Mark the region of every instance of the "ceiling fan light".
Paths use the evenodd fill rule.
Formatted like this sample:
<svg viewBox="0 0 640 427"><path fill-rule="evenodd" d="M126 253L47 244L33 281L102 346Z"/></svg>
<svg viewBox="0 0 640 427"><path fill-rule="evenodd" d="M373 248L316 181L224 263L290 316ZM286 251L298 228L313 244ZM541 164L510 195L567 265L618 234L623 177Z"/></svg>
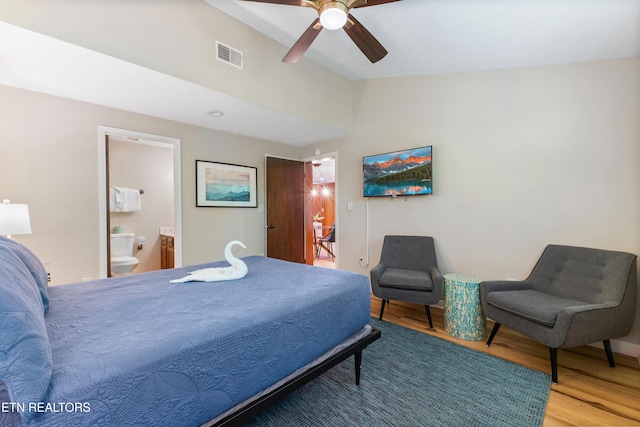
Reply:
<svg viewBox="0 0 640 427"><path fill-rule="evenodd" d="M332 30L336 30L342 28L346 24L348 15L348 9L343 3L339 2L330 2L325 5L328 7L323 7L320 11L320 22L325 29Z"/></svg>

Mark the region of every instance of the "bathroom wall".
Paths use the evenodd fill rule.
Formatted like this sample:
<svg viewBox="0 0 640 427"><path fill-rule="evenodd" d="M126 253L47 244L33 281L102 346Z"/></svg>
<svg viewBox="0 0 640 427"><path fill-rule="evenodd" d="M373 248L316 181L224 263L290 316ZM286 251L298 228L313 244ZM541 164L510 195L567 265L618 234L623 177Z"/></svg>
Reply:
<svg viewBox="0 0 640 427"><path fill-rule="evenodd" d="M152 145L129 141L109 140L109 186L124 187L144 190L141 199L141 212L111 212L110 217L111 230L117 226L123 227L124 232L133 232L136 236L133 255L141 262L132 273L138 273L160 269L160 244L159 227L174 226L174 215L173 150L171 146ZM142 250L137 250L137 240L138 236L144 236L146 240Z"/></svg>

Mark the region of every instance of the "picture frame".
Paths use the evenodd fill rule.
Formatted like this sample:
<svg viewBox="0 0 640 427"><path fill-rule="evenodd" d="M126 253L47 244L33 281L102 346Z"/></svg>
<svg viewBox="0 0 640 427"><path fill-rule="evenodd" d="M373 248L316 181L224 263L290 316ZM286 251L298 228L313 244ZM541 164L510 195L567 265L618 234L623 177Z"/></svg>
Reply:
<svg viewBox="0 0 640 427"><path fill-rule="evenodd" d="M196 160L196 207L242 207L253 208L257 207L257 168L255 167L201 160Z"/></svg>

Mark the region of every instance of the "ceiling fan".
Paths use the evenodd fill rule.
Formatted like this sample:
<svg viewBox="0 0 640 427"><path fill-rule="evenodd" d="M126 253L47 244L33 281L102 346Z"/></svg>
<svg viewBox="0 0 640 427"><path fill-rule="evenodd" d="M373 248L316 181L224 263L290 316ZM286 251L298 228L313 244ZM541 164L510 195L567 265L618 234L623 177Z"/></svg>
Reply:
<svg viewBox="0 0 640 427"><path fill-rule="evenodd" d="M373 63L382 59L388 52L372 34L358 21L350 14L350 10L354 8L372 6L394 2L398 0L281 0L244 0L249 1L297 6L313 7L318 12L318 16L291 48L282 61L286 63L296 63L305 53L323 28L331 30L336 30L343 28L347 34L367 58Z"/></svg>

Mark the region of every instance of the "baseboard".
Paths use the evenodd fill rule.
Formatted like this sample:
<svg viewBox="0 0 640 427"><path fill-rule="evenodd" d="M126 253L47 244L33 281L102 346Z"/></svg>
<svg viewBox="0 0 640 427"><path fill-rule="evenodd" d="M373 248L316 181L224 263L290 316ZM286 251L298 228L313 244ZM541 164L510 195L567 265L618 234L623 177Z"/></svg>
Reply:
<svg viewBox="0 0 640 427"><path fill-rule="evenodd" d="M637 358L639 366L640 364L640 345L623 341L613 339L610 340L611 346L613 351L617 353ZM436 308L444 309L444 303L441 299L437 304L430 306ZM601 349L605 349L601 341L590 345Z"/></svg>
<svg viewBox="0 0 640 427"><path fill-rule="evenodd" d="M640 364L640 344L629 343L629 342L614 339L610 340L611 346L613 351L617 353L637 358L639 366ZM444 302L445 301L441 300L436 304L431 305L432 308L436 308L444 310ZM416 305L412 303L406 303L399 301L393 301L397 304L412 307ZM598 342L589 345L602 349L604 348L602 342Z"/></svg>
<svg viewBox="0 0 640 427"><path fill-rule="evenodd" d="M610 340L611 346L613 352L629 356L636 357L640 366L640 345L623 341L613 339ZM596 347L601 349L605 348L602 343L603 342L591 343L590 346Z"/></svg>

